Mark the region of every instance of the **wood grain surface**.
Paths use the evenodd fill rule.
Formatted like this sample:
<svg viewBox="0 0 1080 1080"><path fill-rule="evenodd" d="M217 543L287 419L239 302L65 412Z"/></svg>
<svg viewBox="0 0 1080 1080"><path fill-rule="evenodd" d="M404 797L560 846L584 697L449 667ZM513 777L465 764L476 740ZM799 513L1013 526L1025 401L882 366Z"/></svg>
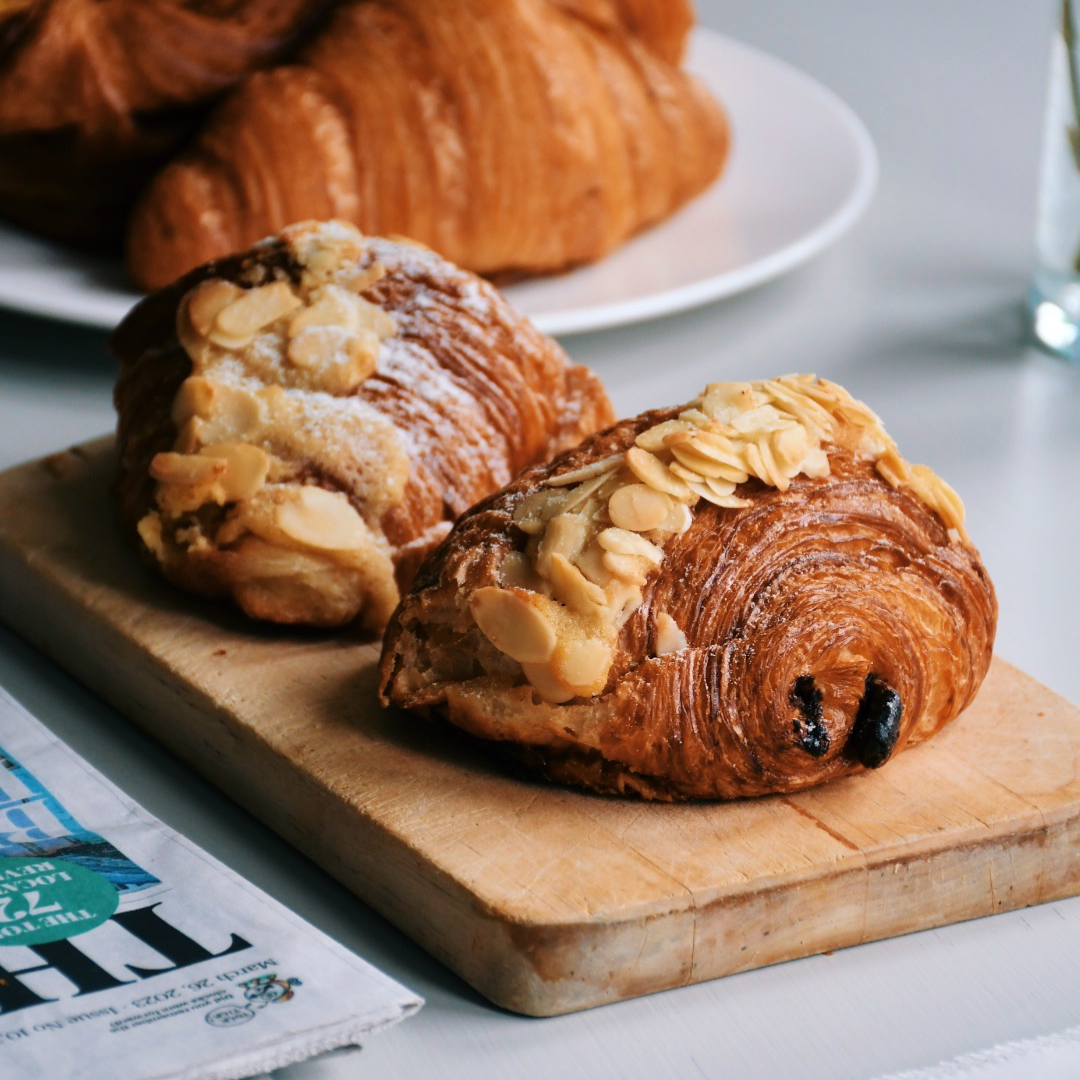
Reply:
<svg viewBox="0 0 1080 1080"><path fill-rule="evenodd" d="M374 686L378 644L355 637L258 629L223 609L180 595L146 571L114 526L109 490L114 464L109 439L0 474L0 617L233 797L500 1006L536 1016L562 1013L810 954L1080 893L1080 710L999 659L972 708L935 740L901 755L883 769L798 795L711 805L670 806L595 797L515 779L459 733L376 705Z"/></svg>

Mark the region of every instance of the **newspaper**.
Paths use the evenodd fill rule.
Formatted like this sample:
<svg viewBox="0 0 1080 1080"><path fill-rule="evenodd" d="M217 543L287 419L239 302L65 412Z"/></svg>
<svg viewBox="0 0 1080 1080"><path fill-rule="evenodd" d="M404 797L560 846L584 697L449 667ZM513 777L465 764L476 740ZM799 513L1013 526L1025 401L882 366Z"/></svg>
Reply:
<svg viewBox="0 0 1080 1080"><path fill-rule="evenodd" d="M0 690L0 1076L103 1080L225 1080L254 1076L333 1049L349 1046L417 1011L420 999L292 913L136 805Z"/></svg>

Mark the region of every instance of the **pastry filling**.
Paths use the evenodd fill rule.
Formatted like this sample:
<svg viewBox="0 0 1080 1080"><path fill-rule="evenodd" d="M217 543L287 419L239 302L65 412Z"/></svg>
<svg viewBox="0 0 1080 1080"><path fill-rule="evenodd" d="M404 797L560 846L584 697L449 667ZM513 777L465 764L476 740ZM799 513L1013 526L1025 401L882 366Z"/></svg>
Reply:
<svg viewBox="0 0 1080 1080"><path fill-rule="evenodd" d="M383 620L398 600L389 546L378 525L386 511L401 500L409 474L406 449L398 429L355 394L377 366L381 345L397 331L392 315L360 295L386 272L378 262L360 268L364 238L348 225L298 225L281 234L301 270L297 282L257 264L246 287L216 278L201 282L182 299L177 316L177 337L191 360L191 371L171 406L177 434L172 451L156 454L150 465L157 506L138 523L142 539L159 560L229 550L234 578L288 577L291 554L298 574L313 564L355 575Z"/></svg>
<svg viewBox="0 0 1080 1080"><path fill-rule="evenodd" d="M747 383L713 383L677 416L640 433L629 450L552 478L517 504L513 522L529 537L524 551L507 554L500 567L500 585L477 589L469 603L474 620L493 646L520 663L526 678L544 700L555 703L601 693L607 682L619 630L643 600L642 588L663 562L665 544L691 527L693 508L703 500L735 511L751 504L736 489L753 477L784 492L795 476L822 477L830 473L827 445L839 446L873 460L880 475L893 487L907 487L940 517L954 543L963 536L963 506L957 494L928 468L906 463L875 413L834 383L804 375ZM685 635L668 613L659 612L652 628L653 656L678 651L687 645ZM801 735L810 753L827 751L828 733L803 709ZM800 695L798 706L812 706L812 696Z"/></svg>
<svg viewBox="0 0 1080 1080"><path fill-rule="evenodd" d="M877 768L884 764L892 754L898 740L903 707L899 694L877 675L871 672L866 678L864 694L860 702L854 724L844 749L846 755L854 758L867 768Z"/></svg>
<svg viewBox="0 0 1080 1080"><path fill-rule="evenodd" d="M803 675L796 679L790 694L790 702L797 710L798 715L793 721L793 729L799 746L813 757L822 757L829 751L831 739L825 723L822 705L823 697L822 692L818 689L812 676Z"/></svg>

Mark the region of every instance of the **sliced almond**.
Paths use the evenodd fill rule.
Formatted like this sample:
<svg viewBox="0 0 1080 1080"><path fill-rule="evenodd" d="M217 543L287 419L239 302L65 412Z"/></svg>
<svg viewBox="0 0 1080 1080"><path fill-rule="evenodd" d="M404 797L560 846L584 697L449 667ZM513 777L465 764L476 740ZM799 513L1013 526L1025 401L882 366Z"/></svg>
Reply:
<svg viewBox="0 0 1080 1080"><path fill-rule="evenodd" d="M293 249L299 262L305 267L302 277L302 285L310 291L315 291L336 278L362 257L364 250L364 237L357 229L342 222L334 222L329 225L324 224L312 229L310 223L302 223L295 227L295 236L288 230L283 234Z"/></svg>
<svg viewBox="0 0 1080 1080"><path fill-rule="evenodd" d="M287 282L276 281L270 284L245 291L218 313L208 334L210 340L226 349L236 349L250 343L258 332L302 306L302 302Z"/></svg>
<svg viewBox="0 0 1080 1080"><path fill-rule="evenodd" d="M557 643L555 630L535 600L530 599L534 594L515 589L504 589L493 586L486 586L475 591L470 600L470 611L480 630L496 649L523 664L543 664L551 658Z"/></svg>
<svg viewBox="0 0 1080 1080"><path fill-rule="evenodd" d="M777 462L789 475L794 475L790 470L797 470L810 449L810 441L806 428L798 424L793 424L774 433L770 441L773 454Z"/></svg>
<svg viewBox="0 0 1080 1080"><path fill-rule="evenodd" d="M803 475L813 478L824 477L830 475L830 466L828 456L824 448L818 447L810 450L802 461L800 470Z"/></svg>
<svg viewBox="0 0 1080 1080"><path fill-rule="evenodd" d="M639 534L621 528L613 527L601 531L597 537L598 544L606 551L622 555L630 555L642 558L654 565L659 565L663 558L663 550Z"/></svg>
<svg viewBox="0 0 1080 1080"><path fill-rule="evenodd" d="M754 447L760 461L762 470L759 474L766 483L782 491L786 491L790 485L790 481L776 461L773 454L769 435L762 435L757 442L749 445Z"/></svg>
<svg viewBox="0 0 1080 1080"><path fill-rule="evenodd" d="M561 554L556 553L551 557L549 578L555 598L572 611L588 616L602 616L606 598L602 588L585 577L580 570Z"/></svg>
<svg viewBox="0 0 1080 1080"><path fill-rule="evenodd" d="M736 415L752 410L759 402L760 398L751 384L743 382L713 383L707 387L701 403L702 411L708 416L726 421L730 415Z"/></svg>
<svg viewBox="0 0 1080 1080"><path fill-rule="evenodd" d="M258 397L242 388L221 384L212 384L212 392L209 409L204 416L204 425L200 430L200 436L204 442L227 442L247 440L253 437L262 425L262 406Z"/></svg>
<svg viewBox="0 0 1080 1080"><path fill-rule="evenodd" d="M272 414L276 413L287 408L287 397L284 387L277 383L273 383L262 387L256 392L256 398L261 408Z"/></svg>
<svg viewBox="0 0 1080 1080"><path fill-rule="evenodd" d="M239 297L245 291L233 283L218 279L209 279L198 284L187 294L182 308L193 330L202 338L208 337L220 312Z"/></svg>
<svg viewBox="0 0 1080 1080"><path fill-rule="evenodd" d="M595 508L595 504L600 501L600 493L616 473L607 471L584 481L568 491L563 508L564 513L582 511L591 514Z"/></svg>
<svg viewBox="0 0 1080 1080"><path fill-rule="evenodd" d="M275 524L284 534L304 547L332 551L358 550L370 544L370 533L362 518L344 495L314 486L304 486L289 493L289 497L276 506L274 516Z"/></svg>
<svg viewBox="0 0 1080 1080"><path fill-rule="evenodd" d="M379 354L380 340L372 331L362 328L350 341L347 347L347 351L353 366L353 371L358 374L361 380L373 373L376 367Z"/></svg>
<svg viewBox="0 0 1080 1080"><path fill-rule="evenodd" d="M796 419L800 426L811 429L815 438L819 438L830 435L836 423L830 412L824 408L816 401L797 390L792 389L784 379L767 380L762 389Z"/></svg>
<svg viewBox="0 0 1080 1080"><path fill-rule="evenodd" d="M620 486L609 499L607 506L608 514L613 524L617 527L635 532L647 532L659 526L668 516L674 503L670 496L645 484L636 483Z"/></svg>
<svg viewBox="0 0 1080 1080"><path fill-rule="evenodd" d="M606 641L596 638L590 638L583 641L568 642L561 645L556 651L551 666L559 682L573 688L579 696L593 695L602 691L606 683L612 660L611 648Z"/></svg>
<svg viewBox="0 0 1080 1080"><path fill-rule="evenodd" d="M582 551L587 538L589 527L589 520L580 514L564 513L552 519L545 530L537 551L537 568L543 576L549 576L549 566L551 558L556 553L572 560Z"/></svg>
<svg viewBox="0 0 1080 1080"><path fill-rule="evenodd" d="M635 440L635 444L640 448L649 452L656 453L663 450L672 436L687 434L693 430L694 425L688 420L680 418L663 422L640 433Z"/></svg>
<svg viewBox="0 0 1080 1080"><path fill-rule="evenodd" d="M880 456L875 463L876 470L892 487L896 488L909 482L912 475L911 467L897 452L893 451Z"/></svg>
<svg viewBox="0 0 1080 1080"><path fill-rule="evenodd" d="M705 477L693 470L685 466L677 460L673 460L668 466L672 473L680 479L684 481L693 489L694 485L704 482Z"/></svg>
<svg viewBox="0 0 1080 1080"><path fill-rule="evenodd" d="M725 466L730 469L743 472L743 482L746 478L742 439L736 439L718 432L708 431L697 431L690 440L689 445L692 450L720 466Z"/></svg>
<svg viewBox="0 0 1080 1080"><path fill-rule="evenodd" d="M343 276L341 280L341 286L355 293L362 293L386 276L386 268L381 262L374 262L362 270L355 271L350 275Z"/></svg>
<svg viewBox="0 0 1080 1080"><path fill-rule="evenodd" d="M226 461L226 472L218 479L224 502L232 502L250 498L265 485L270 465L269 456L259 447L245 443L227 443L204 447L201 451L202 456Z"/></svg>
<svg viewBox="0 0 1080 1080"><path fill-rule="evenodd" d="M604 550L593 540L578 557L575 562L576 567L592 582L604 589L612 578L612 574L603 563ZM684 504L675 504L679 506Z"/></svg>
<svg viewBox="0 0 1080 1080"><path fill-rule="evenodd" d="M137 530L140 537L147 548L159 561L165 557L165 544L163 539L161 515L155 511L151 511L142 517L137 524Z"/></svg>
<svg viewBox="0 0 1080 1080"><path fill-rule="evenodd" d="M737 485L733 482L720 479L706 478L705 483L709 490L715 495L722 497L731 496L734 492Z"/></svg>
<svg viewBox="0 0 1080 1080"><path fill-rule="evenodd" d="M637 478L654 489L670 495L674 498L689 503L694 502L694 495L684 481L675 476L660 459L653 454L636 446L628 450L625 455L626 463Z"/></svg>
<svg viewBox="0 0 1080 1080"><path fill-rule="evenodd" d="M687 647L688 642L685 634L672 617L666 612L662 612L657 616L656 625L656 652L658 656L666 655L680 651Z"/></svg>
<svg viewBox="0 0 1080 1080"><path fill-rule="evenodd" d="M692 425L687 425L684 429L672 432L664 438L662 446L657 450L651 452L660 453L664 450L669 450L676 446L684 446L689 444L692 440L694 436L694 429Z"/></svg>
<svg viewBox="0 0 1080 1080"><path fill-rule="evenodd" d="M713 471L714 474L712 478L731 482L737 485L747 481L750 475L745 466L734 468L726 464L717 463L716 467Z"/></svg>
<svg viewBox="0 0 1080 1080"><path fill-rule="evenodd" d="M557 475L545 481L547 487L563 487L580 483L612 471L622 463L623 454L617 454L605 458L591 464L569 472Z"/></svg>
<svg viewBox="0 0 1080 1080"><path fill-rule="evenodd" d="M642 604L642 594L641 587L644 582L634 582L613 578L612 582L605 589L608 599L608 610L614 612L613 629L618 630ZM629 558L624 556L617 556L605 552L605 558L618 559Z"/></svg>
<svg viewBox="0 0 1080 1080"><path fill-rule="evenodd" d="M648 571L651 564L644 559L638 556L605 551L602 560L605 567L621 582L637 586L643 586L648 580Z"/></svg>
<svg viewBox="0 0 1080 1080"><path fill-rule="evenodd" d="M768 483L769 479L767 469L757 445L753 443L747 443L745 449L745 456L749 474Z"/></svg>
<svg viewBox="0 0 1080 1080"><path fill-rule="evenodd" d="M361 297L357 297L356 301L359 311L360 326L371 331L380 339L386 339L395 335L397 331L397 325L393 316L379 306Z"/></svg>
<svg viewBox="0 0 1080 1080"><path fill-rule="evenodd" d="M348 332L338 327L312 326L294 332L290 326L290 340L286 349L286 356L290 363L299 368L310 369L321 367L329 361L336 346L342 344Z"/></svg>
<svg viewBox="0 0 1080 1080"><path fill-rule="evenodd" d="M755 438L763 432L772 431L788 422L785 416L771 404L765 404L735 417L730 423L735 432L745 437Z"/></svg>
<svg viewBox="0 0 1080 1080"><path fill-rule="evenodd" d="M704 500L720 507L727 508L744 508L751 505L751 501L732 494L721 495L712 490L707 483L691 485L696 493Z"/></svg>
<svg viewBox="0 0 1080 1080"><path fill-rule="evenodd" d="M214 384L207 377L192 375L182 383L173 402L171 416L173 423L179 427L192 417L205 417L209 415L217 390Z"/></svg>
<svg viewBox="0 0 1080 1080"><path fill-rule="evenodd" d="M543 700L552 704L561 704L571 700L576 696L575 689L559 679L548 663L526 663L522 663L522 669L527 679Z"/></svg>
<svg viewBox="0 0 1080 1080"><path fill-rule="evenodd" d="M290 340L286 350L287 357L294 366L313 373L321 390L339 396L352 393L375 369L378 345L378 339L368 330L353 331L337 326L312 326L303 330Z"/></svg>
<svg viewBox="0 0 1080 1080"><path fill-rule="evenodd" d="M149 467L149 476L160 483L197 486L211 484L224 475L227 468L225 461L196 455L167 452L162 452L154 455Z"/></svg>
<svg viewBox="0 0 1080 1080"><path fill-rule="evenodd" d="M331 326L350 331L358 330L362 326L357 296L337 286L330 285L320 290L316 302L300 311L291 318L288 327L288 335L291 339L309 328Z"/></svg>
<svg viewBox="0 0 1080 1080"><path fill-rule="evenodd" d="M843 395L834 409L847 423L870 431L883 430L883 425L879 416L865 404L854 399L844 390Z"/></svg>
<svg viewBox="0 0 1080 1080"><path fill-rule="evenodd" d="M911 487L924 503L937 513L947 528L963 533L963 525L965 514L964 504L953 488L926 466L922 465L913 465L911 469L912 476Z"/></svg>
<svg viewBox="0 0 1080 1080"><path fill-rule="evenodd" d="M553 491L545 489L540 489L528 495L516 506L512 516L514 524L522 531L530 535L538 535L543 532L546 524L560 512L566 499L566 492L559 490Z"/></svg>
<svg viewBox="0 0 1080 1080"><path fill-rule="evenodd" d="M693 513L685 503L674 502L670 513L660 525L657 530L658 533L681 535L689 529L693 521Z"/></svg>
<svg viewBox="0 0 1080 1080"><path fill-rule="evenodd" d="M708 430L715 429L717 422L692 404L691 406L683 410L679 415L679 419L687 422L694 427L704 430Z"/></svg>
<svg viewBox="0 0 1080 1080"><path fill-rule="evenodd" d="M201 433L206 423L196 416L192 416L178 427L177 435L172 450L182 454L190 454L197 451L204 441Z"/></svg>
<svg viewBox="0 0 1080 1080"><path fill-rule="evenodd" d="M862 403L857 401L843 388L835 384L811 378L805 379L800 378L792 382L804 396L820 404L833 417L834 431L838 421L861 428L872 428L883 431L880 418Z"/></svg>

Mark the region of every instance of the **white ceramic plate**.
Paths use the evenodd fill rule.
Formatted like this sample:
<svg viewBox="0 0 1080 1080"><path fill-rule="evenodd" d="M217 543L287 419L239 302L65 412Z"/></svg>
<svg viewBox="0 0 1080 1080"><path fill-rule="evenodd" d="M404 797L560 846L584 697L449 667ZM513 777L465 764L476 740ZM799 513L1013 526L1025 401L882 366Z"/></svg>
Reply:
<svg viewBox="0 0 1080 1080"><path fill-rule="evenodd" d="M734 149L722 180L675 216L632 240L600 263L564 275L518 284L505 290L514 304L548 334L569 334L622 325L691 308L742 291L793 269L836 241L860 216L873 193L877 172L875 148L862 123L839 98L801 72L761 52L709 31L695 31L688 66L700 75L730 111ZM127 288L120 263L79 255L0 225L0 306L105 328L113 327L139 297Z"/></svg>

